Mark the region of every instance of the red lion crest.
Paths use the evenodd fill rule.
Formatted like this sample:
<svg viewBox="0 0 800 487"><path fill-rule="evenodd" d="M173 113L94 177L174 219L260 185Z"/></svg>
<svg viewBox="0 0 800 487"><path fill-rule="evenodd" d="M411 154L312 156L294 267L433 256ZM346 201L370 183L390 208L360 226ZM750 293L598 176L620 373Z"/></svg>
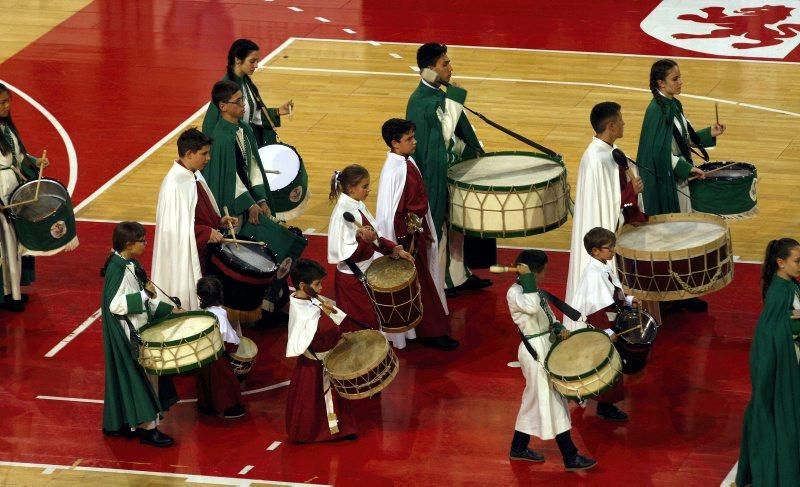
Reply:
<svg viewBox="0 0 800 487"><path fill-rule="evenodd" d="M678 19L706 24L710 24L721 27L704 34L677 33L672 36L677 39L722 38L741 36L757 42L753 43L737 42L732 44L733 48L742 49L765 47L781 44L783 39L795 37L800 31L800 24L781 24L774 27L769 26L786 20L794 9L781 5L765 5L760 7L742 8L734 11L734 15L726 15L724 7L709 7L701 9L708 16L704 17L694 14L685 14L678 16Z"/></svg>

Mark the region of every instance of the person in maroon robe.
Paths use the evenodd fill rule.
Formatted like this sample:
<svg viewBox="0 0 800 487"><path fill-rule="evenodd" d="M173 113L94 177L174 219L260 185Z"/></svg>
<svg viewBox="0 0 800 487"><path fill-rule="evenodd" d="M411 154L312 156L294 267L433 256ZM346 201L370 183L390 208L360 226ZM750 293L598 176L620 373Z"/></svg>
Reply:
<svg viewBox="0 0 800 487"><path fill-rule="evenodd" d="M341 338L342 332L332 317L339 315L338 323L344 318L344 313L320 299L319 294L322 290L322 280L326 274L324 268L317 262L302 258L297 260L290 274L296 291L290 298L287 350L287 357L298 356L288 391L285 420L288 440L294 443L305 443L338 440L351 440L357 438L356 422L348 400L341 398L331 386L322 361Z"/></svg>

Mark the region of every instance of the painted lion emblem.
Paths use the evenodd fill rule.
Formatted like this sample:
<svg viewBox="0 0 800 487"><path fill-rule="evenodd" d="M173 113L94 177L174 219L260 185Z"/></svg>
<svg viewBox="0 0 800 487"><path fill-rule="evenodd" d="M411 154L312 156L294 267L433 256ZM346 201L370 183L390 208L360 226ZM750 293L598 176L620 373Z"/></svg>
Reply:
<svg viewBox="0 0 800 487"><path fill-rule="evenodd" d="M700 39L736 37L742 36L754 42L733 42L732 47L739 49L748 49L772 46L780 44L786 39L795 37L800 31L800 24L792 24L788 23L775 25L789 17L794 9L783 5L765 5L760 7L751 7L734 10L732 15L725 14L725 7L708 7L700 10L705 13L706 17L695 14L685 14L678 16L678 19L688 21L713 25L720 27L704 34L677 33L672 35L676 39Z"/></svg>

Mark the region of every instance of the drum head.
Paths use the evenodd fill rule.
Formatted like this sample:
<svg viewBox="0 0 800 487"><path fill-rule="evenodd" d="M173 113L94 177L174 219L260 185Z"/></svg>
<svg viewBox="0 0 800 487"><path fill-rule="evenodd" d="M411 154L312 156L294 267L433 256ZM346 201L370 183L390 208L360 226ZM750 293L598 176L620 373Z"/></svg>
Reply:
<svg viewBox="0 0 800 487"><path fill-rule="evenodd" d="M705 179L716 180L736 180L745 179L756 175L756 169L754 165L745 162L725 161L715 161L700 165L699 168L707 172L715 169L715 172L707 175ZM725 166L725 168L717 170L719 168Z"/></svg>
<svg viewBox="0 0 800 487"><path fill-rule="evenodd" d="M251 244L235 243L221 243L218 253L239 272L251 274L271 274L277 271L276 259L271 250L268 248L255 243Z"/></svg>
<svg viewBox="0 0 800 487"><path fill-rule="evenodd" d="M161 343L167 345L184 340L190 340L207 333L216 325L217 319L215 315L205 312L194 312L178 315L173 315L146 325L140 329L141 338L147 344L154 344Z"/></svg>
<svg viewBox="0 0 800 487"><path fill-rule="evenodd" d="M542 155L522 152L518 153L510 152L504 153L487 154L481 157L461 162L454 165L448 170L448 178L460 186L469 185L480 187L499 187L503 188L528 187L541 183L545 183L558 177L565 172L564 165Z"/></svg>
<svg viewBox="0 0 800 487"><path fill-rule="evenodd" d="M331 376L343 379L357 377L379 365L385 358L389 350L387 341L382 333L374 330L361 330L356 332L344 334L337 344L323 360Z"/></svg>
<svg viewBox="0 0 800 487"><path fill-rule="evenodd" d="M259 155L265 170L275 170L280 171L280 174L266 174L271 191L274 192L282 189L289 185L295 178L300 170L300 158L296 151L291 147L281 144L272 144L259 149Z"/></svg>
<svg viewBox="0 0 800 487"><path fill-rule="evenodd" d="M584 329L572 333L566 340L559 342L552 348L545 361L546 368L552 374L562 378L579 378L585 375L593 373L608 361L613 347L611 340L604 332L593 329Z"/></svg>
<svg viewBox="0 0 800 487"><path fill-rule="evenodd" d="M634 310L628 310L618 315L612 328L615 333L619 334L619 338L630 344L639 345L651 345L655 339L657 334L658 324L655 319L651 315L644 311Z"/></svg>
<svg viewBox="0 0 800 487"><path fill-rule="evenodd" d="M704 221L687 219L687 221L672 220L645 224L631 229L618 235L617 246L636 251L654 252L661 251L674 251L685 250L704 246L711 243L727 234L727 228L722 224L717 224L711 221Z"/></svg>
<svg viewBox="0 0 800 487"><path fill-rule="evenodd" d="M59 209L69 200L69 195L65 187L56 181L48 179L42 179L40 184L38 181L30 181L23 184L16 189L10 197L9 204L16 204L21 202L30 201L30 202L10 208L11 212L16 216L32 222L40 221L55 213ZM36 195L36 188L39 183L38 198L36 201L32 201Z"/></svg>
<svg viewBox="0 0 800 487"><path fill-rule="evenodd" d="M242 336L240 339L240 343L235 353L232 354L232 358L242 361L249 361L253 360L256 356L258 352L258 348L256 344L250 339L246 337Z"/></svg>
<svg viewBox="0 0 800 487"><path fill-rule="evenodd" d="M408 261L401 259L394 259L389 256L383 256L373 261L367 270L366 275L367 282L370 287L380 290L393 290L399 288L404 287L415 278L416 272L414 264Z"/></svg>

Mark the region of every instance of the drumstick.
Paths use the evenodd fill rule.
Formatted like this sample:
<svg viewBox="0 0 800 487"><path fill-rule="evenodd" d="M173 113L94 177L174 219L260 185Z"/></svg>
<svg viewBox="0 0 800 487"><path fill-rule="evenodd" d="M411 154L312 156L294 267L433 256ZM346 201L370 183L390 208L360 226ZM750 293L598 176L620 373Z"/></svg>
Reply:
<svg viewBox="0 0 800 487"><path fill-rule="evenodd" d="M37 183L33 200L38 202L38 195L44 168L44 164L40 163L39 167L39 171ZM41 159L46 159L46 155L47 153L46 148L44 151L43 149L43 154Z"/></svg>
<svg viewBox="0 0 800 487"><path fill-rule="evenodd" d="M492 265L494 266L490 266L489 271L492 273L498 273L517 272L517 268L515 267L504 266L498 265Z"/></svg>
<svg viewBox="0 0 800 487"><path fill-rule="evenodd" d="M233 239L236 239L236 235L234 227L231 221L229 219L228 223L230 231L232 235ZM224 213L226 217L230 217L229 212L227 206L226 206L222 209L224 209ZM237 248L239 247L238 241L236 244Z"/></svg>
<svg viewBox="0 0 800 487"><path fill-rule="evenodd" d="M223 237L222 242L229 243L233 243L240 244L238 243L247 244L257 244L261 246L266 246L267 244L265 242L261 241L254 241L244 240L233 238L224 238Z"/></svg>
<svg viewBox="0 0 800 487"><path fill-rule="evenodd" d="M278 175L282 173L278 170L264 169L264 173L269 174L276 174Z"/></svg>
<svg viewBox="0 0 800 487"><path fill-rule="evenodd" d="M622 335L630 332L636 330L643 330L643 326L640 321L639 325L634 326L630 328L620 332L617 332L616 335Z"/></svg>
<svg viewBox="0 0 800 487"><path fill-rule="evenodd" d="M716 124L719 125L720 125L719 116L718 105L719 104L715 102L715 106Z"/></svg>
<svg viewBox="0 0 800 487"><path fill-rule="evenodd" d="M713 174L714 173L723 169L727 169L737 165L741 163L736 162L727 165L723 165L717 168L707 171L705 171L705 175ZM688 179L688 181L691 181L696 179L700 176L693 176Z"/></svg>

